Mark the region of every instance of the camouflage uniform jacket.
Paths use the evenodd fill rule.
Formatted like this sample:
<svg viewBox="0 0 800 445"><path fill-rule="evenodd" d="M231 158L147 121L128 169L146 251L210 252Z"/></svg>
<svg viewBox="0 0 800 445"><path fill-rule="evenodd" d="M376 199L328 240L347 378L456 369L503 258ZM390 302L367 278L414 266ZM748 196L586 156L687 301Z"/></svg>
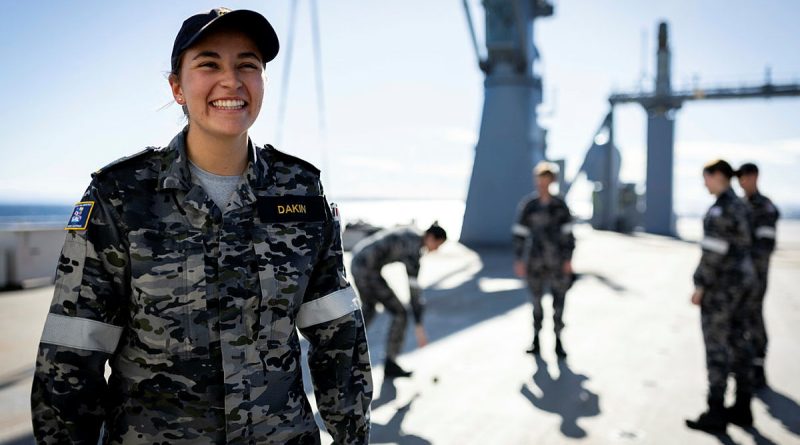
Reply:
<svg viewBox="0 0 800 445"><path fill-rule="evenodd" d="M707 212L703 220L704 236L701 242L702 255L693 277L695 286L699 288L719 290L724 290L731 287L752 287L754 283L755 273L751 256L752 238L749 221L750 215L746 204L736 196L732 187L719 195L715 203Z"/></svg>
<svg viewBox="0 0 800 445"><path fill-rule="evenodd" d="M776 240L776 225L780 215L778 210L768 198L757 191L746 200L751 211L751 225L753 233L753 254L756 259L768 258L775 248Z"/></svg>
<svg viewBox="0 0 800 445"><path fill-rule="evenodd" d="M575 245L575 239L572 231L573 221L569 208L563 200L553 195L547 204L542 203L535 193L523 199L519 205L516 223L512 227L514 252L517 259L523 259L527 253L529 265L535 268L543 267L560 271L564 262L571 260Z"/></svg>
<svg viewBox="0 0 800 445"><path fill-rule="evenodd" d="M382 230L366 238L358 243L353 250L352 268L354 273L380 273L384 265L400 261L406 268L409 281L411 306L414 318L417 323L421 323L425 304L421 287L418 282L418 277L423 246L423 234L417 229L413 227L402 227Z"/></svg>
<svg viewBox="0 0 800 445"><path fill-rule="evenodd" d="M250 162L244 179L223 213L190 177L185 148L185 133L181 133L164 149L151 149L112 164L96 173L83 199L92 211L83 228L68 232L58 266L55 293L38 350L32 395L32 410L35 435L40 444L97 444L103 429L102 444L317 444L321 438L303 388L298 330L310 341L308 360L317 402L324 423L337 444L367 444L372 383L368 350L358 297L345 279L339 228L322 193L318 170L309 164L267 146L259 149L250 144ZM111 370L108 380L103 377L107 360Z"/></svg>

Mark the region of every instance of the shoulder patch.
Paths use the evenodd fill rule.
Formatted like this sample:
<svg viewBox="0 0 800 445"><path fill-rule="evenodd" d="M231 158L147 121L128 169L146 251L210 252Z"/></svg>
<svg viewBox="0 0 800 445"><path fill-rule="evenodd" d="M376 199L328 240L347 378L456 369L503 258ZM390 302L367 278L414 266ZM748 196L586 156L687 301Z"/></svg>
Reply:
<svg viewBox="0 0 800 445"><path fill-rule="evenodd" d="M284 162L290 162L298 164L303 166L309 169L315 174L319 175L320 171L316 166L309 162L305 160L278 150L272 146L267 144L262 148L265 150L271 155L280 160Z"/></svg>
<svg viewBox="0 0 800 445"><path fill-rule="evenodd" d="M718 217L722 215L722 208L718 206L712 206L709 210L708 212L709 216L714 217Z"/></svg>
<svg viewBox="0 0 800 445"><path fill-rule="evenodd" d="M64 230L71 230L75 231L86 230L94 205L94 201L83 201L77 203L74 208L69 220Z"/></svg>
<svg viewBox="0 0 800 445"><path fill-rule="evenodd" d="M92 176L93 177L104 172L121 165L129 161L139 158L156 150L156 147L148 147L143 150L139 152L132 155L126 156L118 159L110 163L93 173Z"/></svg>

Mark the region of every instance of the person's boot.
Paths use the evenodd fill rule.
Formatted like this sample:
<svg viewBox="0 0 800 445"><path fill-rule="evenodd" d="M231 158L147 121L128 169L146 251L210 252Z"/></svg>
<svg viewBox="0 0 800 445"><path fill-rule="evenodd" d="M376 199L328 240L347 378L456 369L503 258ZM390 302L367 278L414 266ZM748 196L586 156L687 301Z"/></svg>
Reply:
<svg viewBox="0 0 800 445"><path fill-rule="evenodd" d="M384 374L385 378L409 377L413 374L411 371L407 371L402 368L393 360L387 358L385 362L384 370Z"/></svg>
<svg viewBox="0 0 800 445"><path fill-rule="evenodd" d="M536 333L534 337L533 342L531 348L526 351L527 353L535 355L539 355L540 353L540 346L538 333Z"/></svg>
<svg viewBox="0 0 800 445"><path fill-rule="evenodd" d="M716 399L709 398L708 403L708 410L700 415L696 420L685 419L686 426L692 429L698 430L714 434L721 434L726 432L727 418L722 398Z"/></svg>
<svg viewBox="0 0 800 445"><path fill-rule="evenodd" d="M556 337L556 343L555 352L558 358L566 358L568 353L564 350L560 337Z"/></svg>
<svg viewBox="0 0 800 445"><path fill-rule="evenodd" d="M751 403L752 395L748 393L736 393L736 400L734 405L726 409L726 415L727 421L743 428L748 428L753 426L753 418L751 408Z"/></svg>
<svg viewBox="0 0 800 445"><path fill-rule="evenodd" d="M764 369L763 365L754 365L754 371L753 388L755 391L768 387L767 383Z"/></svg>

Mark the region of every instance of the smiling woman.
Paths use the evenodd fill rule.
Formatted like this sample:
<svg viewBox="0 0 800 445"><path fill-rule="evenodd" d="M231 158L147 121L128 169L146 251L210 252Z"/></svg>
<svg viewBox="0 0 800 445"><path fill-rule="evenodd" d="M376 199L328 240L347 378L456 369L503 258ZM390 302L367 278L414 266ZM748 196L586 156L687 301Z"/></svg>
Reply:
<svg viewBox="0 0 800 445"><path fill-rule="evenodd" d="M73 212L57 272L55 293L39 347L32 396L32 412L36 439L43 443L209 443L287 443L318 444L321 438L303 388L298 330L310 341L308 360L321 417L337 444L367 444L372 380L363 318L356 294L345 278L339 223L324 197L317 168L308 163L268 146L256 147L247 134L260 113L264 92L264 67L278 54L278 38L268 21L255 11L219 9L187 18L175 39L169 83L176 102L184 107L189 125L164 148L150 148L100 169ZM104 376L106 361L112 370L107 381Z"/></svg>
<svg viewBox="0 0 800 445"><path fill-rule="evenodd" d="M232 29L223 29L202 39L185 51L178 66L173 71L169 78L171 88L176 101L183 106L190 122L188 137L189 156L199 167L211 172L224 175L237 174L242 171L246 159L247 131L255 121L260 111L264 94L263 59L253 40L243 33Z"/></svg>

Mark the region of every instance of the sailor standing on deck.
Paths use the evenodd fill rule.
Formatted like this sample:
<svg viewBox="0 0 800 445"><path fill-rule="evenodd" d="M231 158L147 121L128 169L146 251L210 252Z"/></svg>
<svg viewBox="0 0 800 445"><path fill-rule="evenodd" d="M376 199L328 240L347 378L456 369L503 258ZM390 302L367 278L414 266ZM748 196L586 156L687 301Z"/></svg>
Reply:
<svg viewBox="0 0 800 445"><path fill-rule="evenodd" d="M752 254L758 283L753 298L749 299L751 313L753 317L751 336L755 346L754 371L753 389L760 389L767 385L764 368L767 345L767 335L763 315L763 303L767 288L769 264L771 255L775 248L776 242L776 223L780 216L779 212L770 199L760 193L757 184L759 173L758 167L751 163L744 163L736 173L739 183L745 194L745 202L749 205L751 212L751 226L753 234L753 243Z"/></svg>
<svg viewBox="0 0 800 445"><path fill-rule="evenodd" d="M435 223L423 233L414 227L404 227L382 230L362 240L354 247L351 271L362 302L365 323L369 325L375 315L376 305L380 304L391 314L392 320L387 340L384 372L386 377L408 377L412 373L401 368L396 361L404 342L407 323L407 312L405 307L385 281L381 274L382 268L389 263L400 262L405 266L408 275L412 313L415 321L415 333L419 348L427 345L427 337L422 321L425 304L422 291L417 279L420 269L420 259L424 253L436 251L446 239L446 231Z"/></svg>
<svg viewBox="0 0 800 445"><path fill-rule="evenodd" d="M573 272L571 262L572 254L575 247L575 239L572 232L573 220L569 208L563 200L550 194L550 186L557 179L558 167L551 163L542 161L533 170L537 192L528 196L521 201L516 222L512 227L514 251L516 259L514 267L516 275L527 280L533 303L534 335L532 345L528 352L536 355L540 353L539 333L543 322L543 308L541 303L545 290L549 288L553 300L556 353L558 357L566 357L560 334L564 327L563 316L566 293L573 281Z"/></svg>
<svg viewBox="0 0 800 445"><path fill-rule="evenodd" d="M372 381L364 325L356 294L346 280L339 229L321 189L319 171L304 161L266 146L257 148L247 136L259 113L264 95L264 66L278 54L278 39L267 19L254 11L219 8L187 18L174 41L169 81L174 98L188 116L188 126L165 148L152 148L98 170L71 216L58 267L54 295L37 354L32 393L32 414L35 438L41 444L320 444L320 434L303 386L298 329L309 342L308 362L320 415L336 444L368 444ZM107 361L111 372L107 381L104 375Z"/></svg>
<svg viewBox="0 0 800 445"><path fill-rule="evenodd" d="M752 343L748 337L750 318L747 309L747 299L751 297L756 281L755 272L751 255L752 236L749 221L749 211L745 203L733 191L730 181L735 172L725 160L716 160L707 164L703 170L705 185L709 192L717 197L716 201L707 212L703 221L704 235L701 243L702 255L693 277L695 290L691 298L692 303L700 306L702 331L705 344L709 390L707 397L708 409L695 420L686 420L687 427L713 433L724 433L728 422L746 427L752 425L751 401L752 393ZM728 375L732 372L736 379L736 400L734 405L726 411L724 404Z"/></svg>

